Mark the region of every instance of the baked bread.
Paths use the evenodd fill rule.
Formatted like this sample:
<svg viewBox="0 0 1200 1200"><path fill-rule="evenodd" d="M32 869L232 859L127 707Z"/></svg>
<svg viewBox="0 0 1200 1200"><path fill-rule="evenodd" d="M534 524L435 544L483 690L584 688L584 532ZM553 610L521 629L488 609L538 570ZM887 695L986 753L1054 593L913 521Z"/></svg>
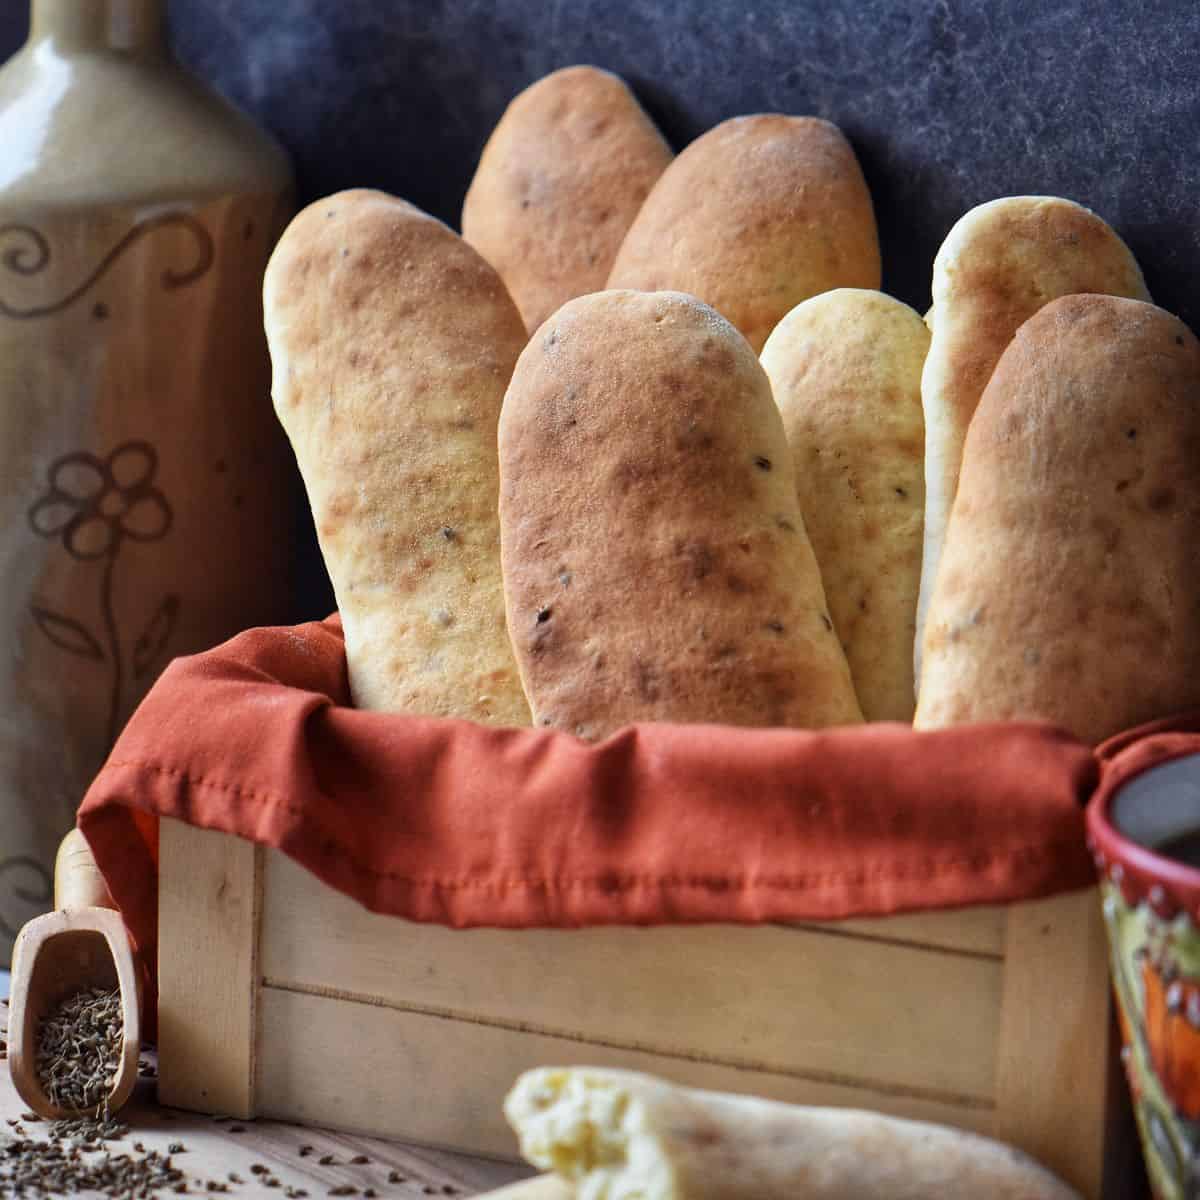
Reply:
<svg viewBox="0 0 1200 1200"><path fill-rule="evenodd" d="M878 291L836 289L802 302L783 319L768 339L760 358L782 415L794 464L800 509L820 569L830 613L847 657L865 719L911 722L914 709L913 644L921 562L924 501L924 439L920 379L930 335L919 313Z"/></svg>
<svg viewBox="0 0 1200 1200"><path fill-rule="evenodd" d="M1150 300L1139 267L1123 241L1100 217L1078 204L1057 197L1017 196L994 200L970 210L952 228L935 258L932 283L931 343L921 382L926 430L926 504L922 574L918 612L917 671L920 675L920 633L931 597L958 476L967 427L995 365L1019 326L1050 300L1073 293L1101 293Z"/></svg>
<svg viewBox="0 0 1200 1200"><path fill-rule="evenodd" d="M568 299L602 289L621 241L650 190L672 158L671 149L624 82L615 74L589 66L572 66L545 76L513 99L487 142L463 205L462 234L498 271L516 302L528 330L534 330Z"/></svg>
<svg viewBox="0 0 1200 1200"><path fill-rule="evenodd" d="M722 313L759 353L773 327L801 300L836 287L879 288L881 267L877 231L870 195L852 148L836 125L817 118L762 114L728 119L692 142L662 173L622 243L608 280L609 288L680 291L693 294Z"/></svg>
<svg viewBox="0 0 1200 1200"><path fill-rule="evenodd" d="M861 721L845 658L826 609L820 577L801 519L783 427L765 375L746 341L717 312L688 295L611 290L570 301L539 329L518 360L499 423L501 548L509 629L535 722L595 739L634 721L716 722L753 726L823 726Z"/></svg>
<svg viewBox="0 0 1200 1200"><path fill-rule="evenodd" d="M503 393L526 336L516 308L492 268L447 227L405 202L379 192L354 189L311 204L292 221L271 257L264 283L265 323L273 366L273 399L303 475L321 548L343 619L352 697L359 707L508 724L528 724L528 715L505 628L499 563L496 429Z"/></svg>
<svg viewBox="0 0 1200 1200"><path fill-rule="evenodd" d="M584 1067L542 1067L521 1074L505 1101L504 1110L526 1160L573 1184L577 1200L1080 1200L1076 1192L1018 1149L981 1136L935 1124L851 1109L799 1106L771 1100L677 1086L655 1077L629 1071Z"/></svg>
<svg viewBox="0 0 1200 1200"><path fill-rule="evenodd" d="M1200 705L1200 344L1181 321L1148 303L1097 295L1080 295L1054 300L1023 325L999 361L968 431L961 474L924 636L924 659L915 725L922 728L993 719L1045 718L1091 743L1149 720Z"/></svg>

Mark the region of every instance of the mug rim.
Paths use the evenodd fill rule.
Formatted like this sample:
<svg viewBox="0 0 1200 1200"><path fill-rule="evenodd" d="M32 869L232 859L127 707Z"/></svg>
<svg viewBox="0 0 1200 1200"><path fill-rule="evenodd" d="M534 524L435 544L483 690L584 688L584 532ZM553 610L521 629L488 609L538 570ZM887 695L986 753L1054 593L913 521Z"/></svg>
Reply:
<svg viewBox="0 0 1200 1200"><path fill-rule="evenodd" d="M1177 905L1188 910L1190 915L1200 921L1200 868L1162 854L1136 841L1121 831L1112 818L1111 806L1125 790L1152 772L1192 758L1200 765L1200 750L1156 762L1112 788L1100 788L1088 804L1085 815L1088 847L1100 876L1126 892L1133 882L1128 876L1131 869L1139 876L1144 898L1154 902L1155 898L1149 894L1156 886L1165 892L1169 888Z"/></svg>

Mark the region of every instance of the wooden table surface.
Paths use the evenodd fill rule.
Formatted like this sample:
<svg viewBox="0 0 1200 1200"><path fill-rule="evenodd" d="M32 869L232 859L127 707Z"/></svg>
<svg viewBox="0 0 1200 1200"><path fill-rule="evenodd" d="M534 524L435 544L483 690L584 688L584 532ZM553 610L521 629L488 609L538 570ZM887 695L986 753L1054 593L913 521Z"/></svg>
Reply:
<svg viewBox="0 0 1200 1200"><path fill-rule="evenodd" d="M225 1184L229 1196L262 1198L349 1196L403 1197L418 1200L465 1198L534 1174L532 1168L439 1150L263 1120L243 1121L215 1118L160 1107L155 1100L153 1078L140 1078L133 1098L118 1116L130 1129L121 1140L105 1143L109 1154L136 1156L153 1150L165 1155L173 1142L187 1149L173 1153L173 1164L187 1173L189 1195L212 1195L209 1182ZM11 1136L42 1137L45 1125L24 1119L27 1108L14 1090L5 1059L0 1062L0 1149ZM0 1001L0 1041L6 1042L8 1008L6 1001ZM0 1198L8 1194L0 1168ZM171 1189L162 1189L156 1195L173 1196Z"/></svg>

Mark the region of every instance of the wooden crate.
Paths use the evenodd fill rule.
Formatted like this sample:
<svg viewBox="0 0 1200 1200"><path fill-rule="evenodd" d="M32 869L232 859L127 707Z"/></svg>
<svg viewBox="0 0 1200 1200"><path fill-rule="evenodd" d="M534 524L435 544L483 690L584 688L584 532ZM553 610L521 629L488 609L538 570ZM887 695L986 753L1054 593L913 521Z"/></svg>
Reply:
<svg viewBox="0 0 1200 1200"><path fill-rule="evenodd" d="M811 925L457 931L370 914L276 851L164 819L160 840L159 1095L166 1105L247 1118L262 1115L510 1157L517 1146L501 1115L501 1099L521 1070L543 1063L621 1065L695 1086L750 1093L800 1103L862 1107L978 1130L1027 1149L1092 1199L1122 1194L1132 1156L1123 1080L1113 1052L1106 946L1095 890L1009 906Z"/></svg>

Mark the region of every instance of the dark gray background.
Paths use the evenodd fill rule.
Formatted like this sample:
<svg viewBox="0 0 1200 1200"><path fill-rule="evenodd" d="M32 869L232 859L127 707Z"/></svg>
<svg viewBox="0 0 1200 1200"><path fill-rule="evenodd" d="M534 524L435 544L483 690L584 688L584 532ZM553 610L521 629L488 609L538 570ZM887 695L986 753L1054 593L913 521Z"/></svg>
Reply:
<svg viewBox="0 0 1200 1200"><path fill-rule="evenodd" d="M1155 300L1200 328L1200 292L1192 285L1200 260L1200 9L1195 0L1069 0L1063 3L920 0L374 0L170 0L170 22L179 57L278 134L295 158L303 201L352 184L380 187L405 197L457 226L462 198L485 139L512 94L562 64L590 62L622 73L677 148L726 116L768 110L824 116L843 127L861 158L876 204L883 246L885 290L925 311L932 258L950 225L972 205L1009 193L1051 193L1083 202L1116 226L1138 256ZM26 17L22 0L0 0L0 55L7 56L25 36Z"/></svg>

